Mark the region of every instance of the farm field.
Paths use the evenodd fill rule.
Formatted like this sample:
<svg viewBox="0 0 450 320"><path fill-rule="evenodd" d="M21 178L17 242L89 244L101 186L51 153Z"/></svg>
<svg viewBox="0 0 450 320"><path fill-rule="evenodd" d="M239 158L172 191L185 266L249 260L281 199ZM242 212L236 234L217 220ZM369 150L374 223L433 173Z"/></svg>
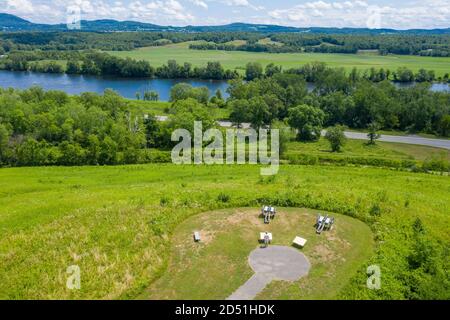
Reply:
<svg viewBox="0 0 450 320"><path fill-rule="evenodd" d="M324 166L281 166L279 174L269 178L260 177L258 166L178 166L170 164L149 164L124 166L9 168L0 169L0 257L0 298L7 299L142 298L151 287L165 273L171 252L177 245L177 229L188 218L200 213L229 208L257 208L266 202L279 207L311 208L304 212L328 211L353 217L367 224L373 233L374 253L359 259L348 258L349 268L348 277L330 292L329 298L347 298L366 299L370 298L401 299L415 296L410 286L422 278L410 279L410 273L430 277L427 286L433 288L427 294L447 298L449 293L441 282L446 280L439 268L444 258L439 255L450 240L448 232L450 204L448 200L450 190L449 177L374 168L359 168ZM408 262L415 245L413 225L418 217L421 221L427 242L434 249L435 273L422 273ZM300 298L315 297L315 291L301 291L296 287L273 283L260 297ZM375 291L366 289L366 265L378 264L383 272L382 290ZM77 264L81 271L81 289L72 291L66 288L66 268ZM310 269L311 274L325 272L322 268ZM350 242L354 235L346 234Z"/></svg>
<svg viewBox="0 0 450 320"><path fill-rule="evenodd" d="M180 63L189 62L196 66L204 66L209 61L219 61L223 65L225 69L237 69L243 72L248 62L259 62L264 66L270 63L283 66L285 69L299 66L311 62L318 61L323 62L332 67L342 67L349 71L354 67L363 70L369 69L372 67L389 69L393 71L400 67L406 67L415 72L422 68L429 70L434 70L437 76L442 76L446 73L450 73L450 57L443 58L439 57L427 57L399 55L378 56L370 53L366 54L339 54L317 53L258 53L235 51L205 50L193 50L189 49L190 42L172 44L163 46L142 48L131 51L110 51L109 53L123 58L128 57L140 60L147 60L152 65L156 67L167 63L168 60L173 59Z"/></svg>

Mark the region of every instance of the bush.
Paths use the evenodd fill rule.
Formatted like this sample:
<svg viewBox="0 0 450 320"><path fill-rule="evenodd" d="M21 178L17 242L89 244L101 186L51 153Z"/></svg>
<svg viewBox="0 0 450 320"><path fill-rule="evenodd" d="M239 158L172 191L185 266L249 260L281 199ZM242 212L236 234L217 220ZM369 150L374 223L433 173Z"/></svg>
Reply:
<svg viewBox="0 0 450 320"><path fill-rule="evenodd" d="M448 172L450 168L450 164L446 159L444 154L439 154L441 155L435 155L425 160L422 165L422 170L427 171Z"/></svg>
<svg viewBox="0 0 450 320"><path fill-rule="evenodd" d="M379 167L384 167L400 169L412 169L417 168L418 164L415 160L401 160L380 158L368 157L330 155L299 154L293 153L288 154L284 157L291 164L308 165L323 164L346 165L359 165Z"/></svg>
<svg viewBox="0 0 450 320"><path fill-rule="evenodd" d="M145 149L141 151L139 158L139 163L171 163L172 161L171 156L171 152L169 151L163 151L152 149Z"/></svg>
<svg viewBox="0 0 450 320"><path fill-rule="evenodd" d="M326 133L326 138L329 142L332 150L334 152L338 152L345 143L346 141L346 137L344 133L344 128L340 125L329 128Z"/></svg>

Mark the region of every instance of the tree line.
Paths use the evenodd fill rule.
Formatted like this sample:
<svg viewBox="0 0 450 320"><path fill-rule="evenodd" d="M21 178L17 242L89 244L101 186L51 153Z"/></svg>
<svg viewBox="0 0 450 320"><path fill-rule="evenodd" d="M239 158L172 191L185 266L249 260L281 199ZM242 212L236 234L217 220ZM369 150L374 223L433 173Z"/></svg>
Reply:
<svg viewBox="0 0 450 320"><path fill-rule="evenodd" d="M17 50L24 51L38 50L48 51L55 50L70 51L87 50L124 51L149 46L157 46L188 41L202 41L208 44L193 44L191 48L207 50L234 50L263 52L303 52L344 53L355 53L359 50L377 50L381 54L421 55L426 56L446 57L450 56L450 34L429 34L425 35L416 33L400 34L373 34L361 32L348 34L302 33L270 33L248 32L203 32L193 33L171 32L114 32L110 33L80 32L20 32L6 33L0 33L0 55L9 52ZM266 38L281 45L275 45L260 43L259 41ZM246 45L233 45L228 43L235 40L244 40Z"/></svg>
<svg viewBox="0 0 450 320"><path fill-rule="evenodd" d="M115 76L122 77L128 77L176 79L201 79L224 80L236 79L242 76L236 70L224 69L220 62L214 61L207 62L205 67L194 66L187 62L179 64L174 60L169 60L167 64L156 68L150 65L149 61L117 57L104 53L92 51L80 52L52 51L48 52L38 51L31 52L25 51L16 51L0 59L0 69L14 71L30 71L48 73L59 73ZM405 67L400 67L394 71L387 69L373 67L367 70L361 71L355 68L350 72L349 77L356 81L361 78L374 82L389 80L400 82L431 82L435 81L450 82L449 72L442 77L436 77L435 72L431 70L419 69L416 73ZM288 69L283 72L300 74L309 82L315 82L317 77L328 69L325 63L311 63L295 68ZM281 72L282 68L272 63L266 66L266 73L260 63L248 63L245 69L245 79L250 80L264 76L270 76L276 72ZM59 60L68 60L65 65Z"/></svg>
<svg viewBox="0 0 450 320"><path fill-rule="evenodd" d="M236 70L225 70L219 62L207 62L206 66L202 67L194 66L187 62L181 65L174 60L169 60L167 64L156 68L150 65L149 61L126 58L120 58L104 53L96 52L76 53L72 54L65 52L52 52L51 57L60 60L67 60L67 64L52 60L48 61L46 55L41 52L15 52L0 60L0 69L14 71L30 71L48 73L58 73L113 76L129 78L148 78L187 79L191 78L196 79L228 80L240 77Z"/></svg>
<svg viewBox="0 0 450 320"><path fill-rule="evenodd" d="M446 57L450 56L450 36L446 35L429 35L425 36L417 35L353 35L327 35L313 34L309 35L290 33L278 33L271 35L266 35L273 43L265 43L257 42L253 39L248 41L244 44L236 44L220 42L209 42L195 43L190 45L190 49L203 50L248 51L253 52L287 53L300 52L335 53L355 54L360 50L369 50L378 51L379 54L384 55L390 54L432 56L439 57ZM261 36L260 40L265 39Z"/></svg>

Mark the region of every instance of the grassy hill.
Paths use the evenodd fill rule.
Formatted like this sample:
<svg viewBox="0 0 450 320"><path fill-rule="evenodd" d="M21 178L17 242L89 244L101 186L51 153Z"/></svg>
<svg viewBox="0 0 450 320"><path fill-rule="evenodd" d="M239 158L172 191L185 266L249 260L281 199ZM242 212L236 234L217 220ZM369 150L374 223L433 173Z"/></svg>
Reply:
<svg viewBox="0 0 450 320"><path fill-rule="evenodd" d="M353 280L347 281L329 298L385 298L398 299L420 297L450 298L442 265L447 261L442 250L450 243L449 229L449 177L373 168L358 168L327 166L282 166L278 175L270 178L260 177L258 166L184 166L151 164L134 166L7 168L0 169L0 257L0 299L14 299L133 298L142 294L166 269L171 250L177 243L172 236L175 228L188 218L199 213L223 208L256 207L267 202L279 207L309 208L334 212L356 218L368 224L373 232L376 245L374 254L347 276ZM367 278L365 266L373 264L380 266L383 275L382 289L377 291L367 289L364 284ZM81 290L66 289L67 267L78 264L81 271ZM430 253L416 266L417 243ZM291 297L302 298L302 292L290 292ZM428 259L433 260L433 269L425 269Z"/></svg>

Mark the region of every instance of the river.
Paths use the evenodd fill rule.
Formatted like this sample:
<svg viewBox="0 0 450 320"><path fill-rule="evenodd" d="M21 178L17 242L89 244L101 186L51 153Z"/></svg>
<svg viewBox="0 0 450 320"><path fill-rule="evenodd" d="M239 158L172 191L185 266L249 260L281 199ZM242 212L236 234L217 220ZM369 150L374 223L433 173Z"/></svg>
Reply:
<svg viewBox="0 0 450 320"><path fill-rule="evenodd" d="M59 90L67 92L69 94L79 94L85 92L91 92L102 93L107 89L112 89L116 91L125 98L136 99L136 93L139 92L142 98L144 92L148 90L153 90L159 93L159 99L162 101L168 101L170 97L170 89L176 84L182 82L186 82L195 87L207 86L212 96L218 89L222 91L223 95L227 97L226 90L228 86L227 81L200 80L186 79L146 79L107 77L102 77L79 75L58 74L9 71L0 70L0 87L8 88L8 87L24 89L28 88L34 85L40 86L46 90Z"/></svg>
<svg viewBox="0 0 450 320"><path fill-rule="evenodd" d="M28 88L34 85L40 86L46 90L59 90L67 92L69 94L79 94L83 92L90 92L103 93L105 89L113 89L126 98L132 99L136 99L136 93L139 92L142 98L144 92L148 90L153 90L159 93L159 99L162 101L168 101L170 96L170 90L173 85L181 82L185 82L189 83L195 87L206 86L212 96L219 88L225 98L227 95L226 90L228 86L227 81L202 80L184 79L128 79L113 77L104 77L77 75L58 74L23 72L15 72L0 70L0 87L8 87L24 89ZM430 89L434 91L445 91L450 92L450 88L449 84L441 83L434 83ZM400 87L404 87L414 85L414 83L403 84L395 84ZM313 90L314 84L308 83L308 89Z"/></svg>

